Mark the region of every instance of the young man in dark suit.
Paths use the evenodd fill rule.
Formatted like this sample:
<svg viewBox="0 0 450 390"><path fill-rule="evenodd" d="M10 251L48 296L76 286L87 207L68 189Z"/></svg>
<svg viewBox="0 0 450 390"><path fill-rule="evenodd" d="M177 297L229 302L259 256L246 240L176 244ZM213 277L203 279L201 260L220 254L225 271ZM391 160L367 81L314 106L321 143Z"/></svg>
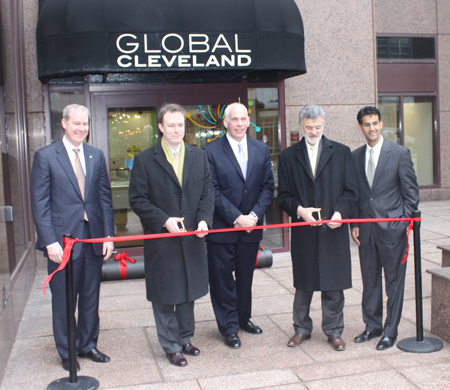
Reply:
<svg viewBox="0 0 450 390"><path fill-rule="evenodd" d="M383 335L376 346L377 350L385 350L392 347L396 342L403 304L406 264L401 262L406 252L408 222L366 223L352 225L351 234L353 240L359 247L361 270L363 281L363 296L362 303L363 319L366 326L365 331L353 339L357 343L362 343ZM359 111L357 117L358 127L366 139L366 144L352 152L357 169L357 176L359 187L359 200L356 210L356 218L409 218L418 207L419 199L419 189L409 149L384 139L381 133L383 126L380 112L376 107L366 106ZM382 269L384 271L387 296L387 316L383 327Z"/></svg>
<svg viewBox="0 0 450 390"><path fill-rule="evenodd" d="M100 150L83 142L88 133L89 123L89 113L88 108L75 104L64 107L62 122L64 136L62 140L38 150L35 154L31 174L31 204L38 238L35 249L43 251L48 260L48 270L49 274L57 269L62 259L62 244L63 234L71 234L77 238L84 239L114 236L114 225L110 183L103 154ZM77 243L73 247L74 281L75 295L78 299L77 350L79 356L88 358L95 362L105 363L111 360L97 349L97 341L99 333L99 316L98 312L102 262L110 257L114 247L112 241L97 244ZM59 271L53 277L50 283L52 299L53 331L57 350L62 360L63 369L68 370L69 365L68 352L65 273Z"/></svg>
<svg viewBox="0 0 450 390"><path fill-rule="evenodd" d="M160 143L136 155L130 179L129 194L130 206L143 222L145 234L181 232L181 223L188 230L198 230L197 236L163 238L145 241L144 248L145 273L147 298L152 304L158 339L170 363L180 367L188 365L184 354L197 356L201 351L190 343L195 331L194 308L194 301L208 293L208 275L206 251L204 238L211 227L214 204L214 195L209 166L205 151L184 143L186 110L177 104L166 104L158 112L158 128L160 132Z"/></svg>
<svg viewBox="0 0 450 390"><path fill-rule="evenodd" d="M246 136L250 121L246 107L239 103L232 103L226 109L223 123L227 130L227 134L205 146L211 170L212 180L215 191L215 207L213 225L213 229L251 227L262 224L263 218L273 198L274 184L269 150L266 144ZM252 300L251 289L257 253L263 230L244 231L212 234L208 236L207 245L211 300L220 333L224 336L226 345L231 348L240 348L241 344L238 334L239 328L251 334L261 334L262 330L250 321Z"/></svg>

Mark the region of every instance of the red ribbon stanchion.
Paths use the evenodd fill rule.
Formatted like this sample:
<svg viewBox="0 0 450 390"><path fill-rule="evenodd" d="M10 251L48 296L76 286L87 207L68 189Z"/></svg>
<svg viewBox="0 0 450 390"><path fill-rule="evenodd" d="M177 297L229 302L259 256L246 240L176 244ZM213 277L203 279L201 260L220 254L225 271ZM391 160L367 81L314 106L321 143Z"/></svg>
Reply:
<svg viewBox="0 0 450 390"><path fill-rule="evenodd" d="M407 234L408 240L407 247L407 251L401 263L405 263L409 252L409 238L411 230L415 221L420 222L422 217L417 218L384 218L362 219L343 219L338 221L334 220L323 220L311 222L299 222L278 224L266 225L260 225L249 228L249 227L238 228L216 229L209 230L208 234L253 230L306 226L322 224L322 226L330 222L349 223L369 223L392 222L406 221L410 222L408 228ZM54 274L65 268L74 244L77 242L92 243L115 242L133 241L140 240L187 236L198 234L197 231L190 230L176 233L161 233L153 234L118 237L112 237L81 240L77 238L72 239L64 238L64 245L63 258L58 269L47 277L44 282L42 288L45 296L45 285L50 282ZM127 256L125 252L124 260ZM121 277L122 275L122 267L121 269Z"/></svg>

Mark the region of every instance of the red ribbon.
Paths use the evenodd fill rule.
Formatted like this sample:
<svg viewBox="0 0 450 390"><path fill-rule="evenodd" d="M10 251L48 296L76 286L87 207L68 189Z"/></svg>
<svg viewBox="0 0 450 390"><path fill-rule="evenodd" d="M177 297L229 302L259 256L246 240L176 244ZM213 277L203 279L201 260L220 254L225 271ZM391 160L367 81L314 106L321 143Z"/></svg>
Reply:
<svg viewBox="0 0 450 390"><path fill-rule="evenodd" d="M136 260L128 257L128 252L124 252L117 254L114 258L114 260L119 261L120 273L120 277L122 280L126 279L127 275L127 271L126 269L128 265L127 260L131 263L136 263Z"/></svg>
<svg viewBox="0 0 450 390"><path fill-rule="evenodd" d="M252 227L217 229L208 230L208 234L215 233L223 233L241 231L291 227L308 226L313 225L328 224L329 222L340 223L371 223L390 222L409 221L408 234L407 251L402 261L403 264L408 257L409 249L409 236L414 222L421 222L421 217L417 218L384 218L362 219L357 219L327 220L323 220L311 222L301 222L265 225L260 225ZM91 239L87 239L81 240L77 238L72 239L64 237L63 242L64 248L62 261L57 270L47 276L42 287L45 296L45 287L50 281L55 273L65 268L70 256L73 246L77 242L92 243L115 242L133 241L138 240L188 236L198 234L198 232L193 230L186 231L175 233L164 233L141 235L118 237L110 237Z"/></svg>

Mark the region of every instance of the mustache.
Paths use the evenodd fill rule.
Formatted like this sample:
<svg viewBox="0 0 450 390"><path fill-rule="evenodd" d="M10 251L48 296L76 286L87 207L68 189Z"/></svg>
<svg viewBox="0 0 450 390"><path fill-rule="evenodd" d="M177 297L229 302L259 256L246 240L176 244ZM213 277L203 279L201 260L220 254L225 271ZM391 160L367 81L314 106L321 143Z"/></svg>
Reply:
<svg viewBox="0 0 450 390"><path fill-rule="evenodd" d="M316 137L317 138L321 136L321 134L310 134L307 136L312 137Z"/></svg>

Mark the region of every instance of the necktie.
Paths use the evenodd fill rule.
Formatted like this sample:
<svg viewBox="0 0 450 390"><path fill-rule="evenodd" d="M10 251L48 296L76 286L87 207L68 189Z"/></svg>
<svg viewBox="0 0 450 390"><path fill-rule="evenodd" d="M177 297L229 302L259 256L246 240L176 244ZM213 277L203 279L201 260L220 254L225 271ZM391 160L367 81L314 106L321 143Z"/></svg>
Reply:
<svg viewBox="0 0 450 390"><path fill-rule="evenodd" d="M372 149L370 149L370 156L367 169L367 179L370 187L372 187L376 166L375 168L374 150Z"/></svg>
<svg viewBox="0 0 450 390"><path fill-rule="evenodd" d="M246 179L247 167L248 161L247 163L247 158L244 152L243 147L241 143L238 143L238 162L240 166L241 170L243 174L244 179Z"/></svg>
<svg viewBox="0 0 450 390"><path fill-rule="evenodd" d="M310 149L311 153L310 154L310 161L313 174L314 176L315 174L316 167L317 155L316 146L311 146Z"/></svg>
<svg viewBox="0 0 450 390"><path fill-rule="evenodd" d="M179 161L178 154L175 150L173 158L173 167L176 175L179 180L179 176L178 178L179 171Z"/></svg>
<svg viewBox="0 0 450 390"><path fill-rule="evenodd" d="M80 149L76 148L73 149L76 154L75 163L75 172L78 183L82 197L83 201L84 200L85 190L85 174L83 169L82 166L79 155ZM84 214L84 218L87 222L88 220L87 215L85 210Z"/></svg>

